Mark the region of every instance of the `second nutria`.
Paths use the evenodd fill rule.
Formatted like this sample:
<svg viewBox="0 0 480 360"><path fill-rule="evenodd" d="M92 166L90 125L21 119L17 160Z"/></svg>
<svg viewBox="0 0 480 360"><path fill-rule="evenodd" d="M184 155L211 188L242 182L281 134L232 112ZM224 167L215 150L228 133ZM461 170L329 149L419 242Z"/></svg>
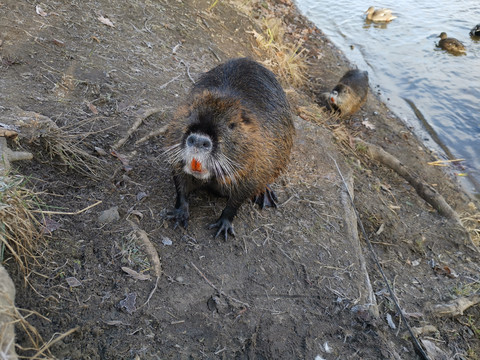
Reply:
<svg viewBox="0 0 480 360"><path fill-rule="evenodd" d="M368 72L355 69L347 71L339 81L337 85L333 88L328 97L328 102L332 110L339 113L342 117L346 117L352 115L359 110L366 101L368 92Z"/></svg>
<svg viewBox="0 0 480 360"><path fill-rule="evenodd" d="M219 219L209 227L218 229L215 236L223 233L226 239L229 233L235 236L232 222L239 208L247 199L252 198L261 206L275 206L275 195L268 186L285 168L288 162L293 141L294 129L291 112L285 93L273 73L255 61L245 58L231 60L214 68L203 75L192 89L185 104L179 108L166 133L166 155L173 168L173 175L177 196L174 210L169 213L169 218L186 227L189 216L188 193L202 186L228 198L226 206Z"/></svg>

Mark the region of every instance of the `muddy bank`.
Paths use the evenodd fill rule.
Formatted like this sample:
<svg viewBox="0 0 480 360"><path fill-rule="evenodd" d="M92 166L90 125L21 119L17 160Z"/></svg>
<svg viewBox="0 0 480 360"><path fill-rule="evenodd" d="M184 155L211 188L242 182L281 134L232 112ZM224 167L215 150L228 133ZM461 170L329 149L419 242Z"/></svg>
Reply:
<svg viewBox="0 0 480 360"><path fill-rule="evenodd" d="M357 228L355 212L346 192L346 183L354 195L354 203L382 267L412 327L434 326L435 332L419 336L451 357L473 358L480 353L478 334L478 307L471 307L455 317L436 317L431 306L478 293L478 255L457 223L438 214L402 177L358 151L353 145L356 136L391 152L416 175L434 187L460 215L470 201L440 169L425 164L435 159L371 92L363 109L345 122L325 114L319 103L320 94L333 86L350 65L320 31L300 16L289 1L243 4L204 1L142 2L97 1L61 4L51 1L42 2L40 15L33 4L7 1L0 8L2 74L0 81L2 122L18 118L26 111L30 116L27 127L20 127L20 141L9 146L34 152L33 161L13 163L14 171L29 177L28 186L36 190L45 206L41 222L50 229L38 251L38 264L33 266L25 286L23 274L12 260L3 261L17 287L16 306L40 313L28 317L45 341L75 329L37 357L81 359L189 358L332 359L414 359L417 355L367 246ZM297 134L289 168L272 186L280 199L278 209L259 210L251 204L243 205L235 222L236 239L216 240L206 225L218 217L226 201L202 191L191 196L191 220L188 229L175 229L163 215L172 207L175 192L170 170L162 154L163 140L161 135L138 141L164 126L197 77L229 57L250 56L281 72L253 34L265 34L264 18L282 18L284 44L299 44L306 65L305 82L293 88L285 77L284 86L295 111ZM51 120L60 129L63 141L49 147L50 132L38 124L41 115ZM18 353L31 357L36 353L27 334L17 327ZM162 275L156 282L158 273L138 228L143 230L160 258ZM47 152L59 143L84 154L83 162L67 163L73 152ZM122 139L127 140L112 155L111 148ZM138 118L141 126L129 133Z"/></svg>

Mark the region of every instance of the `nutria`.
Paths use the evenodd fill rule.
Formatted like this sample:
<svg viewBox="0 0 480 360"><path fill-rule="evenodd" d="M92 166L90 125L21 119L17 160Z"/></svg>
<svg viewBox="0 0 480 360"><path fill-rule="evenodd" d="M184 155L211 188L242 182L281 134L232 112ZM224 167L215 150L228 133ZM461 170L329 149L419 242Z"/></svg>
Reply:
<svg viewBox="0 0 480 360"><path fill-rule="evenodd" d="M189 216L188 194L198 188L205 188L229 199L219 219L209 227L218 228L215 237L223 232L226 240L228 233L235 235L232 222L241 204L251 197L260 207L275 206L276 196L268 186L285 168L288 162L293 141L294 129L291 112L285 93L273 73L255 61L245 58L231 60L214 68L203 75L192 89L185 104L179 108L166 133L166 155L173 168L173 175L177 196L174 210L168 213L168 217L186 228Z"/></svg>
<svg viewBox="0 0 480 360"><path fill-rule="evenodd" d="M449 38L445 32L443 32L438 36L440 40L437 46L455 55L460 55L466 53L466 49L464 45L458 40L454 38Z"/></svg>
<svg viewBox="0 0 480 360"><path fill-rule="evenodd" d="M352 115L359 110L366 101L368 92L368 72L355 69L347 71L339 81L339 82L330 93L328 98L328 102L332 110L339 113L342 117L346 117Z"/></svg>

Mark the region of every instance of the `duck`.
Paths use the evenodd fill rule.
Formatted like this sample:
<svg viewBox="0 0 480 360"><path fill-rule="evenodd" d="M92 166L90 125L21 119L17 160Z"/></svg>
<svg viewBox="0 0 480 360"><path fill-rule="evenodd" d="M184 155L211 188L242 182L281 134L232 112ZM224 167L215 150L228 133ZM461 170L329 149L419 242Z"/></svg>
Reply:
<svg viewBox="0 0 480 360"><path fill-rule="evenodd" d="M367 15L366 19L375 22L389 22L398 17L392 15L392 11L389 9L385 9L385 8L374 10L376 9L372 6L368 8L369 9L365 12Z"/></svg>
<svg viewBox="0 0 480 360"><path fill-rule="evenodd" d="M473 36L480 37L480 24L478 24L473 28L472 28L469 34L473 37Z"/></svg>
<svg viewBox="0 0 480 360"><path fill-rule="evenodd" d="M455 54L459 54L466 53L466 49L464 45L458 40L454 38L448 38L446 33L442 32L439 36L440 40L438 44L439 47L451 53Z"/></svg>

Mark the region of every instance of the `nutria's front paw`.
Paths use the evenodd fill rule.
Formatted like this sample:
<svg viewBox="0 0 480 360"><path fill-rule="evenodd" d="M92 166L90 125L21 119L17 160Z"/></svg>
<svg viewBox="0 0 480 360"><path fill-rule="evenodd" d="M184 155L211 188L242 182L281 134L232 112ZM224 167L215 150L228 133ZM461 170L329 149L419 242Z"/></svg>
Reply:
<svg viewBox="0 0 480 360"><path fill-rule="evenodd" d="M276 208L277 206L276 201L277 203L278 199L276 195L269 185L267 185L265 191L266 192L261 193L253 197L252 201L256 204L262 209L268 206L268 207L272 207Z"/></svg>
<svg viewBox="0 0 480 360"><path fill-rule="evenodd" d="M226 241L229 233L233 236L235 237L235 234L232 222L230 220L221 217L218 221L210 225L209 224L209 229L215 228L219 228L215 235L216 239L223 231L224 235Z"/></svg>
<svg viewBox="0 0 480 360"><path fill-rule="evenodd" d="M169 220L174 220L175 222L174 229L175 229L180 225L184 227L185 228L187 228L188 224L189 214L188 209L180 208L175 208L175 209L168 212L166 218Z"/></svg>

